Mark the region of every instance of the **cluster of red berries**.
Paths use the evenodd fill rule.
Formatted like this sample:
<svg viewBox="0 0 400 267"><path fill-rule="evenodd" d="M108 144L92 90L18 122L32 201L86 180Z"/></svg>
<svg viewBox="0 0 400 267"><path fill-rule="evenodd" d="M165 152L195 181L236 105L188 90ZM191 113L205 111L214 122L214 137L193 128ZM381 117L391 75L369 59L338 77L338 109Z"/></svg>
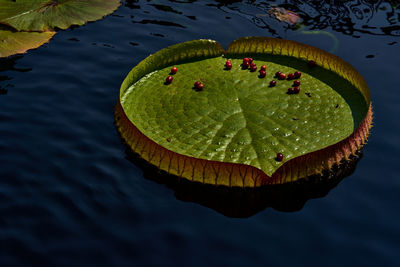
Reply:
<svg viewBox="0 0 400 267"><path fill-rule="evenodd" d="M204 88L204 84L199 81L196 81L194 84L194 88L198 91L200 91ZM172 76L168 76L166 79L165 84L170 84L171 82L172 84L173 78ZM176 74L178 70L175 66L171 68L170 75L172 75Z"/></svg>
<svg viewBox="0 0 400 267"><path fill-rule="evenodd" d="M289 94L298 94L300 92L300 88L298 86L294 86L294 87L289 88L287 92Z"/></svg>
<svg viewBox="0 0 400 267"><path fill-rule="evenodd" d="M252 58L246 58L248 57L244 58L243 59L242 65L242 69L250 69L251 72L255 72L257 70L257 66L255 62L254 62ZM264 64L260 69L260 73L259 77L262 78L266 76L266 67Z"/></svg>
<svg viewBox="0 0 400 267"><path fill-rule="evenodd" d="M287 93L290 94L298 94L300 91L300 87L299 89L300 84L301 84L299 80L295 80L293 83L293 87L289 88ZM292 73L288 75L288 80L299 79L301 76L301 72L296 71L295 73Z"/></svg>
<svg viewBox="0 0 400 267"><path fill-rule="evenodd" d="M291 73L287 75L286 74L279 71L275 73L275 77L279 79L280 80L286 80L284 79L290 80L297 79L301 77L302 73L298 71L294 72L296 73Z"/></svg>
<svg viewBox="0 0 400 267"><path fill-rule="evenodd" d="M289 80L298 79L301 77L302 73L298 71L294 72L296 73L291 73L287 75L286 74L279 71L275 73L275 77L279 79L280 80ZM300 87L300 82L299 80L295 80L293 83L293 87L289 88L287 93L290 94L298 94L300 91L299 85ZM270 85L271 87L276 85L276 80L275 82L274 80L270 82Z"/></svg>
<svg viewBox="0 0 400 267"><path fill-rule="evenodd" d="M244 58L243 59L242 65L242 69L250 69L251 72L255 72L257 70L257 66L255 62L254 62L252 58L246 58L248 57ZM263 78L266 77L266 66L264 65L262 65L259 72L259 78ZM232 69L232 64L230 60L227 60L225 64L225 69L228 70Z"/></svg>
<svg viewBox="0 0 400 267"><path fill-rule="evenodd" d="M266 77L266 65L262 65L259 72L259 77L262 78Z"/></svg>
<svg viewBox="0 0 400 267"><path fill-rule="evenodd" d="M241 67L242 65L242 69L248 69L250 66L250 70L254 69L254 72L257 68L257 67L255 63L254 63L252 58L246 58L248 57L244 58L243 57L243 61Z"/></svg>
<svg viewBox="0 0 400 267"><path fill-rule="evenodd" d="M165 84L169 84L172 83L173 79L173 78L172 76L168 76L166 79ZM172 67L170 73L172 75L176 74L178 70L177 67Z"/></svg>
<svg viewBox="0 0 400 267"><path fill-rule="evenodd" d="M204 84L202 82L198 81L197 80L194 84L194 88L198 91L202 91L204 87Z"/></svg>

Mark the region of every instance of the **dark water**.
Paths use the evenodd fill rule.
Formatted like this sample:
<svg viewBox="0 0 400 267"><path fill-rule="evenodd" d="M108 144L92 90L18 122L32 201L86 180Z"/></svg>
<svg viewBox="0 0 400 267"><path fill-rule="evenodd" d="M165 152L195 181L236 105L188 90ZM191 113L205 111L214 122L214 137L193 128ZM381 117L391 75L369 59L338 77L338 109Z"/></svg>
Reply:
<svg viewBox="0 0 400 267"><path fill-rule="evenodd" d="M50 43L25 55L0 60L0 266L140 266L144 265L199 266L209 265L278 266L397 266L400 248L400 183L398 168L400 159L399 122L400 9L397 1L164 1L126 1L112 16L88 25L59 32ZM354 174L343 180L324 197L310 200L293 212L283 212L269 207L246 218L231 218L201 204L177 200L172 189L151 179L138 164L132 163L114 125L113 109L118 97L120 84L131 68L148 55L169 45L188 40L206 38L217 40L225 47L236 38L250 35L279 37L300 41L330 51L335 40L326 33L332 33L340 42L334 53L354 65L366 79L370 87L375 116L372 135ZM302 16L305 30L325 31L317 35L301 33L267 15L270 5L279 5L297 12Z"/></svg>

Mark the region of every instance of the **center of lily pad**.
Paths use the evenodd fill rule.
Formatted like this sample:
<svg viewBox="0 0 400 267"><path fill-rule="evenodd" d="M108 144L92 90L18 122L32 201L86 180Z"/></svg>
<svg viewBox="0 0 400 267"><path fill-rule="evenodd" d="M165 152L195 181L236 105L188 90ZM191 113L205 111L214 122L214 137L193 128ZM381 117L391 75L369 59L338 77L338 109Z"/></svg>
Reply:
<svg viewBox="0 0 400 267"><path fill-rule="evenodd" d="M146 136L163 147L180 154L201 159L250 165L260 169L271 176L280 166L290 159L321 149L338 142L352 134L365 115L367 106L363 96L350 83L334 73L319 67L309 67L306 62L290 57L271 55L253 55L257 70L242 67L243 58L227 58L222 56L173 65L151 72L130 86L121 97L121 104L130 121ZM295 87L294 80L280 79L274 76L278 71L287 75L299 71L303 74L297 80L301 83L299 93L288 89ZM201 90L196 90L195 82L200 82L203 86ZM265 74L259 75L262 64L266 66ZM226 60L230 60L232 67L226 68ZM173 75L171 70L174 65L178 69ZM277 160L277 154L283 155L283 160ZM168 75L173 78L170 82L166 82ZM271 86L271 80L277 83Z"/></svg>

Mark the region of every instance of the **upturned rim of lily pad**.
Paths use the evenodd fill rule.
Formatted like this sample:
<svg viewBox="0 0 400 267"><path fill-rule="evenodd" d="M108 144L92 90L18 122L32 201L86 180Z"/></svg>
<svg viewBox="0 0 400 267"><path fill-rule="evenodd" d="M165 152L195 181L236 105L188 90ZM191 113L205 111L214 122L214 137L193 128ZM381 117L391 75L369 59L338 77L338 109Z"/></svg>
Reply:
<svg viewBox="0 0 400 267"><path fill-rule="evenodd" d="M122 137L132 150L149 163L168 173L185 178L189 180L203 183L233 187L254 187L291 182L320 173L325 170L331 170L333 165L339 165L344 160L349 160L350 155L355 155L366 143L372 124L372 108L368 86L364 79L358 71L348 63L336 56L314 47L289 40L278 39L267 37L244 37L232 42L225 51L220 44L212 40L198 40L181 43L161 50L145 59L132 69L122 84L120 90L120 98L115 108L115 118L117 127ZM352 84L362 95L368 107L364 117L353 133L346 138L334 144L289 160L283 163L272 175L268 175L258 168L248 165L237 163L222 162L192 157L169 150L153 141L145 135L130 121L121 104L122 97L129 87L147 74L168 66L194 60L200 60L224 55L229 56L249 55L265 54L291 57L305 61L315 61L317 65L338 75ZM219 180L221 176L226 178Z"/></svg>

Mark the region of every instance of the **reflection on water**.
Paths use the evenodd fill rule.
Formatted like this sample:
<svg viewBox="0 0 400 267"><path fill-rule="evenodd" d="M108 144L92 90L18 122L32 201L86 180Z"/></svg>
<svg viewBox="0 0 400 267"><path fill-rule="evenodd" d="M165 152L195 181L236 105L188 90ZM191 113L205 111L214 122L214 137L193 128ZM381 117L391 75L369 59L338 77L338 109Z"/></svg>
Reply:
<svg viewBox="0 0 400 267"><path fill-rule="evenodd" d="M193 0L189 1L171 1L171 6L165 2L161 3L152 1L126 0L124 6L134 9L141 9L143 13L148 13L146 6L157 11L168 13L172 15L181 15L195 20L195 16L188 16L179 10L179 5L197 2L198 3L217 8L228 14L237 15L242 17L250 21L255 25L268 31L271 36L278 37L283 37L286 31L305 27L310 31L315 31L328 29L358 38L363 34L393 36L400 36L400 1L390 0L383 1L373 0L354 0L350 1L338 0L309 0L261 1L220 0L205 2ZM276 7L283 8L289 11L295 12L301 17L302 21L300 25L292 25L289 23L283 23L277 20L271 12L271 9ZM173 20L169 21L153 20L144 20L135 18L135 16L131 16L132 23L152 24L185 28L185 26L177 23Z"/></svg>
<svg viewBox="0 0 400 267"><path fill-rule="evenodd" d="M320 175L314 175L304 179L291 183L281 185L265 186L261 188L231 188L224 186L216 186L194 182L168 174L159 170L142 159L128 147L126 150L127 159L142 169L145 178L165 185L173 190L177 199L187 202L194 202L212 209L228 217L240 218L244 218L252 216L269 207L282 212L292 212L301 210L309 199L320 198L325 196L345 178L353 173L359 160L362 158L362 152L358 152L357 156L352 156L349 161L342 161L341 166L334 165L330 171L325 171Z"/></svg>
<svg viewBox="0 0 400 267"><path fill-rule="evenodd" d="M299 14L303 20L303 25L308 27L309 30L321 30L329 28L347 35L351 35L357 38L361 34L400 36L400 1L388 0L384 1L372 0L355 0L351 1L329 0L310 0L262 1L218 0L213 3L209 3L208 6L214 6L222 10L227 13L239 15L251 21L257 26L265 29L274 36L282 36L283 32L294 27L287 25L282 28L281 23L277 22L270 13L270 8L278 6L295 12ZM183 13L169 6L145 2L146 1L130 0L125 2L125 6L135 9L140 9L142 5L148 5L160 11L181 14ZM176 3L192 3L198 1L169 1Z"/></svg>
<svg viewBox="0 0 400 267"><path fill-rule="evenodd" d="M400 5L398 1L379 1L357 0L351 1L288 1L288 7L297 9L304 20L304 24L311 27L311 29L323 29L330 27L335 31L356 37L360 34L385 35L400 36ZM299 6L293 2L302 2ZM382 19L383 15L387 19Z"/></svg>

